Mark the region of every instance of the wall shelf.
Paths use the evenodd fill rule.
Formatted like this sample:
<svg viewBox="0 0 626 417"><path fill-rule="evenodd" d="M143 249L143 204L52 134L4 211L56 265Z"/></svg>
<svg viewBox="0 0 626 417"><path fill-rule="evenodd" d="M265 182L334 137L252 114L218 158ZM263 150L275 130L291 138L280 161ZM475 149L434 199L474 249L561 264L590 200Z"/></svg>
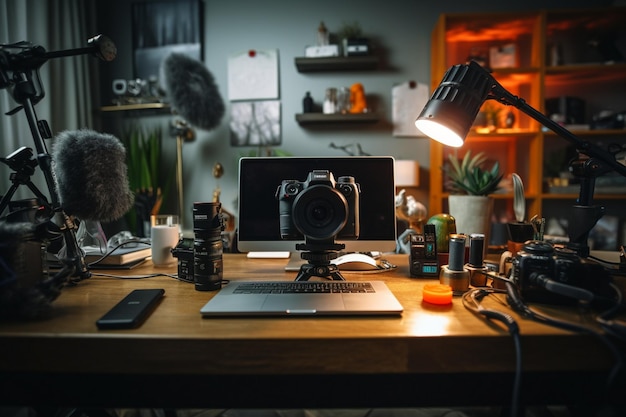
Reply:
<svg viewBox="0 0 626 417"><path fill-rule="evenodd" d="M379 58L376 56L369 56L328 57L314 57L316 58L298 57L295 58L295 64L299 72L343 71L366 70L372 70L377 68L379 63Z"/></svg>
<svg viewBox="0 0 626 417"><path fill-rule="evenodd" d="M301 126L310 125L348 124L369 124L376 123L380 120L377 115L372 113L344 114L336 113L338 114L311 113L303 113L295 115L296 120Z"/></svg>
<svg viewBox="0 0 626 417"><path fill-rule="evenodd" d="M148 103L128 104L116 105L104 106L100 107L100 111L105 112L127 111L146 110L169 110L169 105L165 103L157 102L153 103Z"/></svg>

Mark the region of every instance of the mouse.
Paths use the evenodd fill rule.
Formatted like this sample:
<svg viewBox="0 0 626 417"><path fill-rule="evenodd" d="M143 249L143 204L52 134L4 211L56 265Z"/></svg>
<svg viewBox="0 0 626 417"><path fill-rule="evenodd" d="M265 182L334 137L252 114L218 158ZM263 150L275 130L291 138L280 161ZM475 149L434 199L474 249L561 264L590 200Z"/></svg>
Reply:
<svg viewBox="0 0 626 417"><path fill-rule="evenodd" d="M349 253L340 256L331 262L337 265L340 270L351 270L355 271L362 270L375 270L380 269L378 265L377 260L370 256L362 253Z"/></svg>

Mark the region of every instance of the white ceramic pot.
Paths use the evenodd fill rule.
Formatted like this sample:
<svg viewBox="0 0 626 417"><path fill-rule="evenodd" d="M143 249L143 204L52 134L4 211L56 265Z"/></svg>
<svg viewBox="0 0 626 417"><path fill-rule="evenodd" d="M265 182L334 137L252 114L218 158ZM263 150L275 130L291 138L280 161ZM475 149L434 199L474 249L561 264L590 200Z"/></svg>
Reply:
<svg viewBox="0 0 626 417"><path fill-rule="evenodd" d="M455 218L457 233L468 235L476 233L480 233L485 235L485 249L488 245L491 226L491 220L494 202L493 198L486 196L460 195L449 195L448 199L449 207L449 213Z"/></svg>

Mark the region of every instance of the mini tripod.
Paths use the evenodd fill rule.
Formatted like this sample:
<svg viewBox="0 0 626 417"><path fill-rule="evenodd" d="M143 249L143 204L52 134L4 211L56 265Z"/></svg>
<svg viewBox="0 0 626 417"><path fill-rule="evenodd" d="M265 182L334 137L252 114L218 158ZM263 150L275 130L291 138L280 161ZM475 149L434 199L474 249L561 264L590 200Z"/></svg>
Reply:
<svg viewBox="0 0 626 417"><path fill-rule="evenodd" d="M325 278L335 280L345 280L339 271L338 267L330 261L338 258L338 251L345 248L344 244L335 243L333 238L329 241L316 242L312 242L307 238L305 244L296 244L296 249L306 251L301 253L301 258L307 260L308 264L303 264L295 280L298 281L306 281L313 277Z"/></svg>

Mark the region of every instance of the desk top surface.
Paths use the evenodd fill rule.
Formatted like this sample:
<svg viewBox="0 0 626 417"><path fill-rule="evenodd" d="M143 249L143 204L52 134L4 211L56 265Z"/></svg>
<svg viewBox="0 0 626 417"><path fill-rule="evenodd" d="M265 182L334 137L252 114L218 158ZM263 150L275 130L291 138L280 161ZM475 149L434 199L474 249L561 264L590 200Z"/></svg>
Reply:
<svg viewBox="0 0 626 417"><path fill-rule="evenodd" d="M192 284L164 276L142 279L130 278L153 272L176 273L176 267L157 269L150 262L129 271L94 271L93 277L63 291L55 301L49 318L33 321L0 321L0 357L13 359L0 361L0 371L144 373L171 372L186 374L242 374L425 373L511 371L514 367L513 341L503 327L475 315L464 307L457 296L449 306L430 305L422 301L422 286L438 279L409 278L407 255L389 255L388 259L399 266L394 270L375 274L344 273L347 280L384 280L404 307L403 315L395 317L202 318L198 310L216 293L196 291ZM610 368L612 359L601 343L592 337L560 330L511 314L519 321L526 360L525 369L584 370L601 370ZM164 288L166 295L142 327L130 330L98 330L95 321L131 291L138 288ZM285 272L286 259L250 259L238 254L224 254L224 278L231 280L293 280L296 272ZM510 313L503 295L484 301L492 307ZM589 319L569 310L567 318L581 322ZM126 278L99 277L101 272L119 275ZM552 313L563 313L554 307Z"/></svg>

